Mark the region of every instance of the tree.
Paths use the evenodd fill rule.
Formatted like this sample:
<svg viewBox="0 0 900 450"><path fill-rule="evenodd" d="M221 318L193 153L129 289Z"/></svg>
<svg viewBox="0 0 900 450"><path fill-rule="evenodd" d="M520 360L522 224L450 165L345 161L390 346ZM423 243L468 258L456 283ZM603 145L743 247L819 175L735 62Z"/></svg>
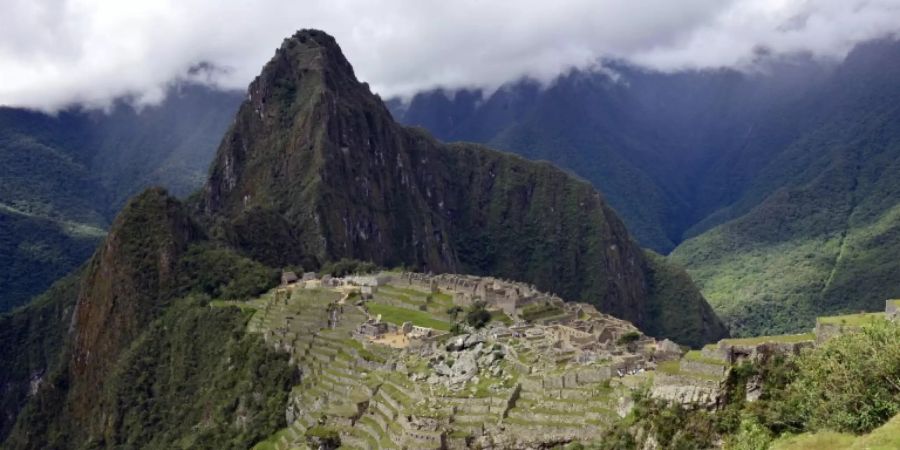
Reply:
<svg viewBox="0 0 900 450"><path fill-rule="evenodd" d="M477 329L482 327L488 323L491 319L491 314L487 311L483 302L477 302L472 305L466 315L465 320L467 324Z"/></svg>

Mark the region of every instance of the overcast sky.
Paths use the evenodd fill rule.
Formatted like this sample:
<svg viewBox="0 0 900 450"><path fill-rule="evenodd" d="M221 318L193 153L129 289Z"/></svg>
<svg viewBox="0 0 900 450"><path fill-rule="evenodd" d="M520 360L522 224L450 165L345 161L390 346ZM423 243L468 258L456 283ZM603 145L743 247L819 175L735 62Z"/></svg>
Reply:
<svg viewBox="0 0 900 450"><path fill-rule="evenodd" d="M100 108L116 97L129 96L142 105L160 101L170 83L194 77L190 69L203 62L223 70L204 72L204 81L226 88L245 88L284 38L300 28L320 28L335 36L361 78L383 96L408 95L427 88L492 87L527 75L546 82L571 67L587 68L603 57L623 58L650 68L668 71L702 68L746 67L761 48L775 54L808 52L819 58L840 59L859 41L888 36L900 29L900 0L341 0L0 0L0 104L53 110L75 103Z"/></svg>

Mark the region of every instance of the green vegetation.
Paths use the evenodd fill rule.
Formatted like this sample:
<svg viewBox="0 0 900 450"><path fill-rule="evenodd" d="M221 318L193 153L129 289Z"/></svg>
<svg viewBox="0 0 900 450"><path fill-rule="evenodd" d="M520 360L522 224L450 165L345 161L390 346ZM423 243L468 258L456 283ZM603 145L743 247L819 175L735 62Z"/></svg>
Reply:
<svg viewBox="0 0 900 450"><path fill-rule="evenodd" d="M31 388L30 384L34 375L47 376L59 365L61 356L65 353L66 339L73 308L76 303L81 283L81 272L63 278L55 283L45 292L28 305L0 315L0 360L0 379L6 388L0 391L0 409L7 414L0 415L0 443L12 427L19 411L24 405Z"/></svg>
<svg viewBox="0 0 900 450"><path fill-rule="evenodd" d="M627 345L637 341L640 337L640 333L635 331L629 331L621 336L616 340L617 345Z"/></svg>
<svg viewBox="0 0 900 450"><path fill-rule="evenodd" d="M692 280L685 270L650 251L646 252L647 275L651 294L648 300L648 314L652 319L644 324L636 324L646 334L657 337L670 336L675 341L695 348L727 336L728 331L707 302L694 286Z"/></svg>
<svg viewBox="0 0 900 450"><path fill-rule="evenodd" d="M468 309L465 317L465 321L468 325L477 329L483 327L491 320L492 316L485 308L485 304L482 302L477 302Z"/></svg>
<svg viewBox="0 0 900 450"><path fill-rule="evenodd" d="M685 359L691 361L714 365L727 366L728 363L719 359L704 357L700 351L695 350L691 350L686 353L683 357Z"/></svg>
<svg viewBox="0 0 900 450"><path fill-rule="evenodd" d="M869 433L859 436L829 431L822 431L814 433L804 433L799 435L787 436L775 440L772 444L771 450L894 450L900 447L900 414L885 424Z"/></svg>
<svg viewBox="0 0 900 450"><path fill-rule="evenodd" d="M268 349L259 337L244 332L248 315L235 308L206 308L207 299L187 299L178 300L158 319L147 326L145 330L122 355L98 395L102 397L112 424L104 436L84 435L89 430L75 430L70 418L62 414L51 389L27 406L7 444L8 448L69 447L80 440L102 442L111 447L187 448L247 448L285 426L283 413L290 387L298 381L295 369L288 364L288 356ZM54 375L51 383L65 383L65 371ZM26 436L26 429L45 429L41 436Z"/></svg>
<svg viewBox="0 0 900 450"><path fill-rule="evenodd" d="M338 431L332 428L317 425L312 427L306 431L306 435L307 442L312 448L329 449L335 449L341 446L341 441Z"/></svg>
<svg viewBox="0 0 900 450"><path fill-rule="evenodd" d="M182 285L190 285L193 293L202 293L214 298L245 300L260 295L275 286L279 281L279 276L277 271L240 255L228 248L210 243L202 243L191 246L181 260Z"/></svg>
<svg viewBox="0 0 900 450"><path fill-rule="evenodd" d="M449 331L451 327L451 323L436 319L429 313L411 309L381 304L374 302L368 302L367 307L372 314L381 315L382 320L399 325L405 322L410 322L414 325L431 328L442 331Z"/></svg>
<svg viewBox="0 0 900 450"><path fill-rule="evenodd" d="M523 319L530 322L544 318L560 315L563 311L562 309L550 303L545 303L541 304L535 304L529 305L522 309L520 314Z"/></svg>
<svg viewBox="0 0 900 450"><path fill-rule="evenodd" d="M798 375L790 390L794 413L803 418L810 429L828 429L858 433L867 432L881 425L900 411L900 344L900 326L881 320L862 327L860 331L842 335L827 342L821 347L797 359Z"/></svg>
<svg viewBox="0 0 900 450"><path fill-rule="evenodd" d="M850 312L883 310L885 300L896 297L900 263L896 256L900 247L900 207L896 204L900 175L895 164L900 133L896 118L885 114L886 109L861 108L855 111L840 109L836 115L823 122L816 133L788 148L769 164L770 169L759 179L752 195L736 205L729 215L737 218L683 243L672 255L672 259L686 266L710 302L737 336L797 332L810 329L818 316Z"/></svg>
<svg viewBox="0 0 900 450"><path fill-rule="evenodd" d="M726 394L718 412L697 410L654 400L639 390L635 398L635 408L629 416L614 425L604 436L600 448L617 449L641 449L641 440L651 436L664 448L708 448L719 439L723 439L727 450L761 450L774 442L774 449L838 449L895 448L900 436L900 348L900 326L884 321L877 321L863 326L860 331L841 335L812 350L788 359L777 357L758 364L746 363L733 367L725 383ZM761 380L762 386L761 397L753 402L745 402L746 385L751 380ZM660 363L657 368L660 373L682 375L678 361ZM696 350L685 355L688 360L701 358Z"/></svg>
<svg viewBox="0 0 900 450"><path fill-rule="evenodd" d="M62 221L24 214L16 210L6 209L0 202L0 312L6 311L23 304L28 300L44 291L56 280L74 270L88 259L103 236L102 232L82 232Z"/></svg>
<svg viewBox="0 0 900 450"><path fill-rule="evenodd" d="M498 322L506 326L513 325L513 320L507 314L500 310L490 311L490 320Z"/></svg>
<svg viewBox="0 0 900 450"><path fill-rule="evenodd" d="M876 313L870 313L850 314L846 315L821 317L817 318L817 322L825 324L840 325L854 327L858 327L875 322L884 320L885 317L883 312L878 312Z"/></svg>
<svg viewBox="0 0 900 450"><path fill-rule="evenodd" d="M378 266L370 262L346 258L341 258L340 260L325 264L318 273L321 275L329 275L335 277L342 277L355 274L367 274L372 273L378 270Z"/></svg>
<svg viewBox="0 0 900 450"><path fill-rule="evenodd" d="M849 449L855 440L853 435L839 433L826 431L815 433L808 433L792 436L787 436L771 442L771 450L845 450Z"/></svg>
<svg viewBox="0 0 900 450"><path fill-rule="evenodd" d="M794 343L806 341L815 341L815 334L811 332L810 333L767 336L762 336L747 338L742 338L726 339L722 340L725 344L732 345L755 345L769 342L780 343Z"/></svg>
<svg viewBox="0 0 900 450"><path fill-rule="evenodd" d="M677 375L681 373L680 364L680 360L672 360L658 363L656 370L660 372L665 373L671 375Z"/></svg>

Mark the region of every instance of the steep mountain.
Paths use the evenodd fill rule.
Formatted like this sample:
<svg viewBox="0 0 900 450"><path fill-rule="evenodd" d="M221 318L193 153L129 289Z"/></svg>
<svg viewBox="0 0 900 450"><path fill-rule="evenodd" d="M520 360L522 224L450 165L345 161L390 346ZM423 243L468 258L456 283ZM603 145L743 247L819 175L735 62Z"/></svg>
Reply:
<svg viewBox="0 0 900 450"><path fill-rule="evenodd" d="M326 261L348 258L372 261L383 266L407 266L426 271L486 274L530 282L565 298L583 300L652 332L695 345L726 333L688 278L648 255L632 240L623 224L591 186L545 163L535 163L473 144L442 144L426 133L397 125L381 100L360 83L333 38L321 32L304 31L287 40L253 83L215 158L208 181L197 205L216 234L252 257L271 265L300 265L311 269ZM672 309L684 314L677 325L659 320Z"/></svg>
<svg viewBox="0 0 900 450"><path fill-rule="evenodd" d="M402 122L424 126L443 139L484 142L534 159L546 159L576 173L600 188L640 242L665 253L676 248L671 259L686 268L735 333L751 335L808 329L816 315L879 308L884 298L897 295L898 272L888 255L898 252L893 239L894 210L898 200L891 171L898 153L895 129L899 43L889 40L861 44L839 65L823 65L798 57L761 62L760 72L748 74L726 71L659 74L612 62L604 73L571 72L543 88L526 81L508 85L489 95L476 91L420 93L408 102L391 101L392 109Z"/></svg>
<svg viewBox="0 0 900 450"><path fill-rule="evenodd" d="M243 448L282 427L287 390L295 380L294 371L287 364L287 358L263 348L257 337L243 335L247 317L235 309L209 309L209 296L240 285L252 296L273 286L275 272L206 241L203 232L188 215L182 204L158 188L144 193L129 202L113 224L103 244L79 274L60 282L37 302L1 317L10 345L4 347L4 363L0 375L8 387L3 393L4 434L15 421L6 444L9 448L156 447Z"/></svg>
<svg viewBox="0 0 900 450"><path fill-rule="evenodd" d="M88 258L113 217L128 197L148 186L163 185L178 195L186 195L202 184L210 159L242 96L236 92L222 92L194 85L175 86L164 103L137 111L123 101L104 111L65 110L54 116L14 108L0 108L0 250L0 311L8 310L46 289L56 279L72 270Z"/></svg>

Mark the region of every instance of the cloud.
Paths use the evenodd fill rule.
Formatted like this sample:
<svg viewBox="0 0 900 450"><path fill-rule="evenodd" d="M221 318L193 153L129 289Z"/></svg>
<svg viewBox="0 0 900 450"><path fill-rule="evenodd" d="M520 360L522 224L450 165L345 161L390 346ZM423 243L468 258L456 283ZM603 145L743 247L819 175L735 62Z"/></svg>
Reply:
<svg viewBox="0 0 900 450"><path fill-rule="evenodd" d="M408 95L428 88L493 87L526 75L546 82L568 69L588 67L605 57L621 58L646 67L667 71L723 67L748 67L759 54L808 53L818 58L841 59L857 42L891 35L900 29L900 0L559 0L555 1L505 0L5 0L0 21L0 104L52 111L73 104L104 108L115 98L127 97L139 105L159 102L173 82L197 80L224 88L244 89L284 38L300 28L320 28L335 36L360 76L383 96Z"/></svg>

